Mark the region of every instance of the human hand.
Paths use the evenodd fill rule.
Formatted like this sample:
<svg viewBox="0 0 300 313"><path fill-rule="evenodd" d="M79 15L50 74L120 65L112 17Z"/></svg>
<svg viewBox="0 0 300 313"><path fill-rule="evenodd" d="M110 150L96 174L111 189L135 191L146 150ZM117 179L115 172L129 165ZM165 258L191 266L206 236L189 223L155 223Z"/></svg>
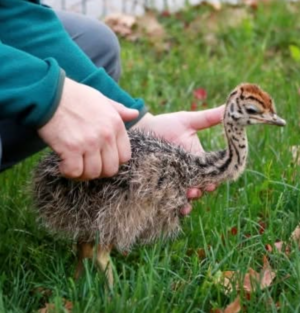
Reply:
<svg viewBox="0 0 300 313"><path fill-rule="evenodd" d="M112 176L117 173L120 164L128 161L131 156L130 142L124 125L124 121L130 121L138 116L138 111L129 109L118 103L109 99L95 89L76 82L66 78L60 103L55 113L48 123L38 130L39 136L61 157L60 170L63 176L81 180L87 180L99 177L107 177Z"/></svg>
<svg viewBox="0 0 300 313"><path fill-rule="evenodd" d="M197 135L197 131L216 125L222 121L224 112L224 105L217 108L195 112L178 112L154 116L149 113L138 122L133 128L143 128L151 131L169 141L180 145L190 152L194 154L198 155L204 152L203 148ZM203 190L196 188L190 188L187 192L187 198L191 200L201 197ZM207 185L204 191L213 191L217 187L214 185ZM182 209L182 214L188 214L192 207L187 207Z"/></svg>

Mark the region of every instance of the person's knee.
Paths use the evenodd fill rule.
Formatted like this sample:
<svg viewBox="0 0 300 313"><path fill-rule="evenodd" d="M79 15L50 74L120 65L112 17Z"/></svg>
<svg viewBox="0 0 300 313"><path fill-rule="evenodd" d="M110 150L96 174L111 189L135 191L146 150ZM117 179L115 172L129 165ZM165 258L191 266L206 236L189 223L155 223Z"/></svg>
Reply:
<svg viewBox="0 0 300 313"><path fill-rule="evenodd" d="M79 14L62 11L55 12L70 36L92 61L97 67L103 67L110 76L117 81L119 79L121 72L120 51L120 47L118 39L114 32L106 25L98 20L87 17Z"/></svg>
<svg viewBox="0 0 300 313"><path fill-rule="evenodd" d="M99 67L103 67L112 78L117 81L119 80L121 72L120 49L119 41L115 33L106 25L99 22L98 30L93 32L92 31L93 37L93 41L95 45L95 50L97 53L92 61Z"/></svg>

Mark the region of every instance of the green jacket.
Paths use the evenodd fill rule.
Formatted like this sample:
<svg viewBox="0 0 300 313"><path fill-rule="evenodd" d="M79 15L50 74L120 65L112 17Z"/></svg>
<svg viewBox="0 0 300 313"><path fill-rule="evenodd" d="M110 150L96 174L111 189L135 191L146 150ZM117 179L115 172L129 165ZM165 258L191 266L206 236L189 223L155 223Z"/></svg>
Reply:
<svg viewBox="0 0 300 313"><path fill-rule="evenodd" d="M138 109L140 113L139 118L145 114L146 110L142 100L133 98L118 86L118 84L102 68L98 69L70 38L57 18L53 10L39 4L39 0L0 0L0 119L12 118L24 125L35 128L43 126L53 115L60 100L65 75L74 80L90 86L98 90L108 97L123 104L127 107ZM132 121L126 126L129 127Z"/></svg>

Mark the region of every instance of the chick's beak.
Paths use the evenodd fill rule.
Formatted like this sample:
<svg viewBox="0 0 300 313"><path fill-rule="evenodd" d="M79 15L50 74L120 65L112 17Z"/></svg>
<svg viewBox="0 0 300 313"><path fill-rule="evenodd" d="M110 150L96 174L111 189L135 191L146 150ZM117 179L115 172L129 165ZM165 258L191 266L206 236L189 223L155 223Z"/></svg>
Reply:
<svg viewBox="0 0 300 313"><path fill-rule="evenodd" d="M286 125L286 121L275 114L270 115L266 116L263 119L263 121L264 123L278 126L284 126Z"/></svg>

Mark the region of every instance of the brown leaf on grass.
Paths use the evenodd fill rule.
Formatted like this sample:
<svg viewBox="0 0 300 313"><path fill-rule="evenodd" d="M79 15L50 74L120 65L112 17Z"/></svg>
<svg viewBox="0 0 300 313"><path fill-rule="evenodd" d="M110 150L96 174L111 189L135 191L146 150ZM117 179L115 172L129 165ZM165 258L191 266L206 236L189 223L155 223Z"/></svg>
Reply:
<svg viewBox="0 0 300 313"><path fill-rule="evenodd" d="M238 228L235 226L233 226L230 230L231 235L236 236L238 233Z"/></svg>
<svg viewBox="0 0 300 313"><path fill-rule="evenodd" d="M157 17L155 13L151 11L147 11L145 15L142 16L137 18L137 22L138 28L149 38L156 39L164 39L166 34L164 27L158 22Z"/></svg>
<svg viewBox="0 0 300 313"><path fill-rule="evenodd" d="M262 289L269 287L276 275L270 265L268 260L266 256L263 257L263 265L262 269L259 273L250 267L248 271L244 276L242 286L237 281L240 274L238 271L228 271L222 272L221 277L217 281L217 283L221 284L224 288L225 295L231 292L235 289L237 291L242 289L246 292L246 296L250 298L252 292L256 291L258 285ZM219 312L226 313L238 313L241 309L240 296L236 296L238 297L224 309Z"/></svg>
<svg viewBox="0 0 300 313"><path fill-rule="evenodd" d="M268 260L267 256L263 256L263 268L260 274L261 275L260 288L263 289L269 287L276 276L275 272L274 271L271 267Z"/></svg>
<svg viewBox="0 0 300 313"><path fill-rule="evenodd" d="M248 272L244 276L242 280L242 286L238 282L236 283L237 279L241 274L237 271L223 271L219 279L217 279L217 283L221 284L225 289L225 293L233 292L234 286L236 290L242 289L247 292L252 292L256 291L258 285L262 290L270 286L272 282L276 275L270 265L266 256L263 256L263 266L262 271L258 272L251 268L249 268Z"/></svg>
<svg viewBox="0 0 300 313"><path fill-rule="evenodd" d="M211 0L207 1L203 1L200 5L206 5L212 7L214 10L219 11L221 10L222 6L222 5L221 1L217 0Z"/></svg>
<svg viewBox="0 0 300 313"><path fill-rule="evenodd" d="M210 310L210 313L239 313L242 308L240 302L240 298L238 295L235 300L231 303L224 309L214 309Z"/></svg>
<svg viewBox="0 0 300 313"><path fill-rule="evenodd" d="M272 269L266 256L263 256L263 267L261 271L259 273L251 268L249 269L248 273L245 274L243 285L243 289L248 292L251 292L256 291L258 285L260 289L264 289L270 286L273 280L276 276L275 272Z"/></svg>
<svg viewBox="0 0 300 313"><path fill-rule="evenodd" d="M169 50L170 46L166 40L166 33L164 28L158 21L155 13L151 11L148 11L142 16L137 17L132 15L120 13L107 16L104 21L116 34L128 40L133 42L138 40L142 38L147 38L148 41L153 44L153 47L156 52L163 52Z"/></svg>
<svg viewBox="0 0 300 313"><path fill-rule="evenodd" d="M248 273L245 274L243 282L243 286L242 287L245 291L250 292L254 291L256 288L256 286L259 282L260 278L260 274L253 269L251 268L250 267Z"/></svg>
<svg viewBox="0 0 300 313"><path fill-rule="evenodd" d="M134 16L122 13L113 13L115 14L108 15L104 20L104 21L114 32L122 37L128 38L133 35L133 29L137 22L137 18Z"/></svg>
<svg viewBox="0 0 300 313"><path fill-rule="evenodd" d="M269 252L273 252L273 246L275 246L274 247L277 252L281 252L287 254L285 255L289 256L291 252L291 248L290 247L286 242L282 241L278 241L273 244L273 245L267 244L266 246L266 250Z"/></svg>
<svg viewBox="0 0 300 313"><path fill-rule="evenodd" d="M55 313L58 311L53 303L46 303L44 308L39 309L38 313ZM68 300L63 299L65 312L69 312L71 313L73 308L73 303Z"/></svg>
<svg viewBox="0 0 300 313"><path fill-rule="evenodd" d="M269 263L267 256L263 256L263 267L259 273L251 268L249 270L245 275L243 279L243 284L242 289L248 293L246 295L250 297L252 292L256 291L258 285L260 289L265 289L271 285L276 275ZM230 271L222 272L221 278L217 282L222 285L225 289L225 293L230 293L233 289L233 284L236 279L238 272ZM238 313L241 309L240 300L239 296L223 310L219 310L218 312L227 313ZM284 241L279 241L273 244L277 251L282 251L288 255L290 252L290 248ZM291 235L290 239L298 244L300 249L300 224L295 229ZM273 250L272 246L269 243L266 247L267 251L272 252ZM239 284L236 284L235 288L239 291L240 287ZM278 302L274 304L278 308L280 307L280 303ZM285 279L289 277L289 275L284 278Z"/></svg>
<svg viewBox="0 0 300 313"><path fill-rule="evenodd" d="M236 313L240 312L241 308L240 298L238 295L235 300L226 307L222 312L225 313Z"/></svg>
<svg viewBox="0 0 300 313"><path fill-rule="evenodd" d="M244 0L244 4L247 6L251 7L251 8L256 10L258 7L258 0Z"/></svg>
<svg viewBox="0 0 300 313"><path fill-rule="evenodd" d="M291 252L291 248L288 242L280 241L278 241L273 244L274 245L268 244L266 246L266 250L269 252L273 252L273 247L277 250L276 251L285 253L288 256ZM296 243L300 250L300 225L298 225L292 233L290 237L290 241L292 241Z"/></svg>
<svg viewBox="0 0 300 313"><path fill-rule="evenodd" d="M222 277L220 278L224 281L220 284L225 288L225 292L226 294L232 292L233 288L233 287L232 283L235 278L236 272L234 271L224 271L226 272L222 272Z"/></svg>

